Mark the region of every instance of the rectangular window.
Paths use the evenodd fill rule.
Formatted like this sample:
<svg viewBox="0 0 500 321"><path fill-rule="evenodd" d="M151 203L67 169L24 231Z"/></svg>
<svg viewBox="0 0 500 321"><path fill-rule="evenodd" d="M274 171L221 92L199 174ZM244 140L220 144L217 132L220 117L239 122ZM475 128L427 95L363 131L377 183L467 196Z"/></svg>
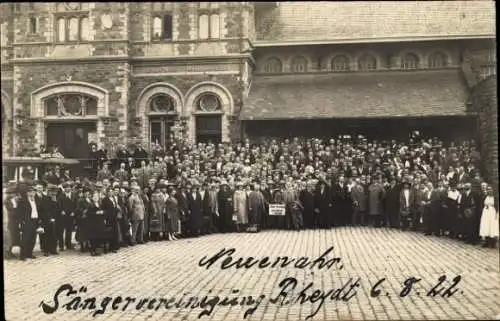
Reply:
<svg viewBox="0 0 500 321"><path fill-rule="evenodd" d="M216 2L200 2L198 10L198 35L199 39L218 39L221 37L220 32L220 27L219 4Z"/></svg>
<svg viewBox="0 0 500 321"><path fill-rule="evenodd" d="M174 119L170 117L162 118L155 118L150 118L150 144L157 144L164 148L165 148L172 134L172 128L174 124Z"/></svg>
<svg viewBox="0 0 500 321"><path fill-rule="evenodd" d="M170 14L166 14L165 16L164 14L163 27L163 38L167 40L171 40L172 38L172 33L173 29L172 22L172 15Z"/></svg>
<svg viewBox="0 0 500 321"><path fill-rule="evenodd" d="M29 20L29 27L28 29L30 34L37 34L38 32L39 26L39 22L38 18L34 17L30 17Z"/></svg>
<svg viewBox="0 0 500 321"><path fill-rule="evenodd" d="M210 38L215 39L219 39L220 37L219 15L217 14L212 14L210 17Z"/></svg>
<svg viewBox="0 0 500 321"><path fill-rule="evenodd" d="M153 40L172 40L173 30L173 21L171 13L163 13L159 14L153 14L152 35Z"/></svg>
<svg viewBox="0 0 500 321"><path fill-rule="evenodd" d="M209 28L210 30L209 23L209 16L205 14L199 16L199 22L198 26L199 30L199 39L208 39L209 33Z"/></svg>
<svg viewBox="0 0 500 321"><path fill-rule="evenodd" d="M63 18L59 18L57 21L57 41L62 42L66 41L66 20Z"/></svg>
<svg viewBox="0 0 500 321"><path fill-rule="evenodd" d="M150 124L150 142L153 144L158 144L163 145L162 142L162 122L160 121L151 121Z"/></svg>
<svg viewBox="0 0 500 321"><path fill-rule="evenodd" d="M72 41L85 41L90 40L90 28L89 19L87 15L70 15L72 16L59 17L56 21L56 38L58 42Z"/></svg>

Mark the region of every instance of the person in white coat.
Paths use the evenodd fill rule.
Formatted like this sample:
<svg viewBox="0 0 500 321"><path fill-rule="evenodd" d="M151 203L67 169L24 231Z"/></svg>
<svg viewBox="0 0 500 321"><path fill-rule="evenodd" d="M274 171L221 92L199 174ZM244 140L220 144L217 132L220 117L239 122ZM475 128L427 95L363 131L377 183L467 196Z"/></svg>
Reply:
<svg viewBox="0 0 500 321"><path fill-rule="evenodd" d="M497 240L499 236L499 213L498 208L495 204L493 188L489 185L487 189L487 194L485 198L483 203L482 216L481 216L479 233L480 237L484 239L483 247L490 247L494 248Z"/></svg>

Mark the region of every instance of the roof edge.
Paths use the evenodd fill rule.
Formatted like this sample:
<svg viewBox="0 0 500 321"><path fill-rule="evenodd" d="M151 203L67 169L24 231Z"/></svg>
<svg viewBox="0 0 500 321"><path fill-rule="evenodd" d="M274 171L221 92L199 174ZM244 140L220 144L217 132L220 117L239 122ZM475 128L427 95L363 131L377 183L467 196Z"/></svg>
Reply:
<svg viewBox="0 0 500 321"><path fill-rule="evenodd" d="M284 46L318 45L329 44L346 44L369 43L379 43L404 42L432 41L447 40L457 40L480 39L496 39L496 34L483 34L481 35L456 35L434 36L402 37L391 37L369 38L355 38L347 39L325 40L300 40L296 41L262 40L255 40L252 44L255 48L261 47Z"/></svg>
<svg viewBox="0 0 500 321"><path fill-rule="evenodd" d="M465 112L467 113L445 114L437 114L415 115L397 115L385 116L387 115L379 116L351 116L347 117L343 116L331 117L327 116L307 117L276 117L262 116L264 117L243 115L239 117L239 120L244 121L291 121L298 120L296 121L313 120L341 120L350 119L354 120L359 119L359 120L372 119L384 119L407 118L417 119L422 118L439 118L458 117L462 118L476 116L477 113L473 112Z"/></svg>

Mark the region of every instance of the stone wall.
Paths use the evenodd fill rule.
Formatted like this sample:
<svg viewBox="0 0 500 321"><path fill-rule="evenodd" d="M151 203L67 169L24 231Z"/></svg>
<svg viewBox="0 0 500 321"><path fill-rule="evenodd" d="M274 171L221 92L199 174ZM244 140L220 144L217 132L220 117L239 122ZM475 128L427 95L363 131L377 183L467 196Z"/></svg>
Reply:
<svg viewBox="0 0 500 321"><path fill-rule="evenodd" d="M481 143L481 157L486 180L493 185L495 192L497 204L498 204L499 186L499 172L498 168L499 164L498 159L498 115L497 92L497 80L494 75L477 84L472 93L471 100L474 108L478 113Z"/></svg>
<svg viewBox="0 0 500 321"><path fill-rule="evenodd" d="M238 74L228 75L191 74L193 75L183 75L140 77L132 77L131 82L129 96L129 141L135 141L138 139L144 142L149 133L144 131L148 129L142 125L147 117L147 110L141 111L138 110L140 103L139 99L141 95L147 87L155 84L162 83L169 85L179 90L184 103L188 102L190 89L194 88L197 84L208 82L218 84L228 90L231 96L234 110L241 108L241 87ZM229 133L229 139L236 139L239 137L238 122L233 120L233 111L224 110L225 123L229 124L229 128L225 128ZM188 131L193 131L193 117L189 111L192 106L182 106L180 116L186 117Z"/></svg>
<svg viewBox="0 0 500 321"><path fill-rule="evenodd" d="M401 68L401 58L407 53L415 54L419 61L419 68L427 68L430 55L436 52L441 52L447 56L447 63L448 67L458 68L460 65L460 49L457 43L452 44L444 42L435 41L431 43L416 42L396 44L387 43L375 44L362 44L318 46L305 46L258 48L254 51L257 67L257 72L263 72L266 61L270 58L278 58L282 63L284 72L291 72L291 60L299 55L305 57L308 61L308 71L327 71L331 69L331 59L338 55L345 55L349 57L350 61L350 70L356 70L358 66L357 61L360 56L366 53L373 55L377 61L377 69L384 70L396 70Z"/></svg>
<svg viewBox="0 0 500 321"><path fill-rule="evenodd" d="M57 83L66 83L79 82L86 83L100 87L109 93L109 103L107 107L107 114L99 120L102 124L102 128L100 140L108 149L112 149L115 144L126 141L127 137L127 108L129 84L128 63L95 62L97 63L62 64L40 64L18 65L14 67L14 101L13 99L15 117L20 121L15 127L14 133L15 139L15 150L17 154L25 154L31 152L43 143L43 130L40 123L41 119L33 117L31 95L34 91L44 86Z"/></svg>

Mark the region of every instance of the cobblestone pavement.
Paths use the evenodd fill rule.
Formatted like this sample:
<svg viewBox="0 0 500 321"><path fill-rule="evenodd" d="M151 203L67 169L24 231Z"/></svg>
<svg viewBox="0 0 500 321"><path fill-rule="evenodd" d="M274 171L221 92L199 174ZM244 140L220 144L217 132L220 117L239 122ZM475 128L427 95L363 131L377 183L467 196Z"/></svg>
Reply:
<svg viewBox="0 0 500 321"><path fill-rule="evenodd" d="M184 308L190 296L231 298L253 296L254 301L234 306L216 306L210 315L204 316L200 320L243 320L245 311L257 306L254 313L248 316L247 320L303 320L318 309L312 320L437 319L491 319L500 314L500 290L499 253L497 249L484 249L445 238L429 237L416 233L385 229L343 227L331 230L303 231L267 231L256 234L220 234L168 242L156 242L123 249L117 253L98 257L72 252L63 252L59 257L42 257L24 262L18 261L5 261L5 311L7 320L178 320L197 320L202 308ZM221 270L221 260L208 269L198 266L199 260L206 255L212 256L224 248L235 247L234 258L252 256L256 258L270 257L271 261L280 256L316 258L331 246L335 246L328 258L340 257L343 267L298 269L292 265L284 268L258 267ZM331 300L329 295L322 306L317 294L311 300L301 304L297 300L300 291L313 281L313 286L305 291L309 297L317 288L326 291L340 288L352 277L354 281L359 277L359 286L349 293L356 293L348 302ZM42 300L50 307L55 306L54 296L58 288L68 282L78 291L84 285L87 292L81 292L82 301L91 297L96 296L96 307L79 305L77 310L68 311L64 305L77 296L64 291L58 297L59 309L52 314L45 314L40 304ZM454 296L448 297L426 295L442 275L448 276L441 287L449 288L454 277L461 275ZM294 297L288 296L289 302L270 303L281 291L279 284L286 277L295 277L298 281ZM420 279L406 297L399 297L404 281L413 276ZM107 295L112 298L104 313L92 318L93 314L101 309L103 300ZM381 278L386 278L376 290L381 289L377 297L371 297L372 287ZM146 297L157 301L147 301L142 308L137 303ZM126 296L137 299L125 308ZM184 296L183 307L174 306ZM123 303L115 302L117 296L123 296ZM266 296L257 305L256 301L261 294ZM346 294L349 284L341 295Z"/></svg>

